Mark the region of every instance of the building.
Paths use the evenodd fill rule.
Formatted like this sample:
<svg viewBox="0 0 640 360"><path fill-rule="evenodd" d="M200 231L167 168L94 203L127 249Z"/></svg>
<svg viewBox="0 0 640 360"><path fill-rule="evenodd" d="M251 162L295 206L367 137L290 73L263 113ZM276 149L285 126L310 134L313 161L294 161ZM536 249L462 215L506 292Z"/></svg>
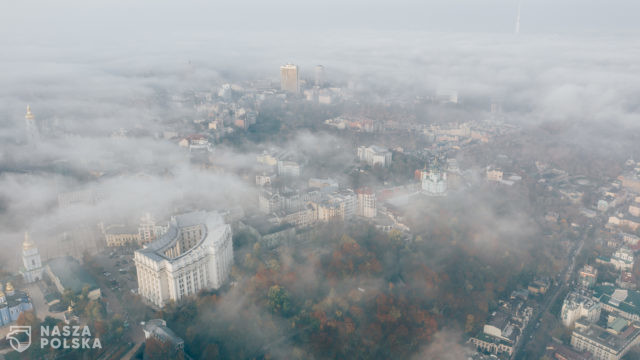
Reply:
<svg viewBox="0 0 640 360"><path fill-rule="evenodd" d="M577 322L571 338L571 345L576 349L580 351L587 351L591 353L594 359L601 360L619 360L632 348L640 342L640 323L636 322L632 322L618 318L609 322L607 328L604 328L595 324L590 324L582 322Z"/></svg>
<svg viewBox="0 0 640 360"><path fill-rule="evenodd" d="M377 216L376 197L374 192L369 188L361 188L356 191L358 199L357 200L357 208L356 215L369 218L374 218Z"/></svg>
<svg viewBox="0 0 640 360"><path fill-rule="evenodd" d="M146 339L153 338L163 343L170 343L173 349L181 352L184 348L184 340L175 334L171 329L166 326L166 321L162 319L153 319L146 322L142 322L143 330Z"/></svg>
<svg viewBox="0 0 640 360"><path fill-rule="evenodd" d="M24 267L21 272L23 276L25 283L32 283L42 279L44 271L42 264L40 255L38 249L32 241L30 240L28 232L25 232L23 246L23 254L22 252L23 265Z"/></svg>
<svg viewBox="0 0 640 360"><path fill-rule="evenodd" d="M513 352L513 348L517 341L520 335L520 330L517 325L512 322L509 314L503 311L496 311L491 316L490 320L483 326L483 332L474 337L468 339L478 350L490 353L496 355L511 355Z"/></svg>
<svg viewBox="0 0 640 360"><path fill-rule="evenodd" d="M27 294L21 291L16 291L11 283L7 283L5 288L0 282L0 327L14 323L22 312L34 310L31 300Z"/></svg>
<svg viewBox="0 0 640 360"><path fill-rule="evenodd" d="M39 133L37 125L36 126L35 118L30 109L28 104L25 116L25 126L27 142L31 144L37 144L39 141Z"/></svg>
<svg viewBox="0 0 640 360"><path fill-rule="evenodd" d="M436 98L438 102L445 103L450 103L457 104L458 102L458 92L454 90L446 89L439 89L436 94Z"/></svg>
<svg viewBox="0 0 640 360"><path fill-rule="evenodd" d="M270 154L265 150L262 154L256 156L256 161L260 164L275 168L277 164L278 161L276 157Z"/></svg>
<svg viewBox="0 0 640 360"><path fill-rule="evenodd" d="M611 285L598 285L594 289L593 299L598 301L601 305L603 310L615 313L626 319L634 321L640 321L640 292L635 290L621 289Z"/></svg>
<svg viewBox="0 0 640 360"><path fill-rule="evenodd" d="M591 323L599 321L601 310L601 305L589 297L585 295L576 292L572 292L568 294L563 303L560 316L562 322L565 327L572 327L578 319L583 319Z"/></svg>
<svg viewBox="0 0 640 360"><path fill-rule="evenodd" d="M447 173L443 171L436 167L434 167L428 171L422 172L421 187L424 194L431 196L446 196L448 188L447 179Z"/></svg>
<svg viewBox="0 0 640 360"><path fill-rule="evenodd" d="M626 271L622 271L620 275L616 280L616 285L617 285L622 289L630 289L635 290L637 285L636 284L636 280L634 274L631 272Z"/></svg>
<svg viewBox="0 0 640 360"><path fill-rule="evenodd" d="M486 176L487 180L492 181L501 182L503 179L503 172L501 169L492 167L487 167L486 172Z"/></svg>
<svg viewBox="0 0 640 360"><path fill-rule="evenodd" d="M369 147L362 146L358 147L357 152L358 159L363 162L364 162L373 167L378 166L385 167L390 165L392 159L392 155L390 151L386 149L382 148L378 146L373 145Z"/></svg>
<svg viewBox="0 0 640 360"><path fill-rule="evenodd" d="M593 358L589 352L585 351L578 351L570 347L560 344L552 343L546 346L545 354L546 358L550 359L559 360L593 360Z"/></svg>
<svg viewBox="0 0 640 360"><path fill-rule="evenodd" d="M270 185L275 178L275 174L268 174L264 172L261 174L256 175L255 179L256 185L261 186Z"/></svg>
<svg viewBox="0 0 640 360"><path fill-rule="evenodd" d="M95 300L101 297L101 291L95 280L90 274L88 270L83 267L77 260L70 256L66 256L49 260L46 265L46 274L55 286L60 294L64 294L65 290L69 290L76 294L81 294L86 286L88 290L87 298Z"/></svg>
<svg viewBox="0 0 640 360"><path fill-rule="evenodd" d="M317 87L321 87L324 85L325 79L325 69L323 65L317 65L314 69L314 73L315 77L314 78L314 85Z"/></svg>
<svg viewBox="0 0 640 360"><path fill-rule="evenodd" d="M300 165L293 161L288 161L278 160L277 163L277 172L279 176L288 177L296 177L300 176Z"/></svg>
<svg viewBox="0 0 640 360"><path fill-rule="evenodd" d="M299 69L297 65L287 64L280 67L281 85L281 90L284 91L297 94L299 91Z"/></svg>
<svg viewBox="0 0 640 360"><path fill-rule="evenodd" d="M263 189L258 195L258 207L260 211L267 214L280 210L282 207L282 200L280 194L269 189Z"/></svg>
<svg viewBox="0 0 640 360"><path fill-rule="evenodd" d="M184 138L179 141L178 146L188 148L190 152L194 152L201 151L210 152L212 151L212 147L206 136L198 134L194 134Z"/></svg>
<svg viewBox="0 0 640 360"><path fill-rule="evenodd" d="M337 191L339 187L338 182L330 178L325 179L315 178L310 178L308 181L308 187L314 189L318 189L323 192L330 192Z"/></svg>
<svg viewBox="0 0 640 360"><path fill-rule="evenodd" d="M530 293L536 295L540 294L544 295L547 291L549 288L551 284L550 279L546 278L544 278L536 277L528 286L527 288Z"/></svg>
<svg viewBox="0 0 640 360"><path fill-rule="evenodd" d="M314 223L317 219L317 215L316 210L313 205L310 203L299 209L293 210L288 212L282 211L275 214L280 217L278 223L285 223L294 225L295 227L302 228L306 227Z"/></svg>
<svg viewBox="0 0 640 360"><path fill-rule="evenodd" d="M146 213L140 220L140 223L138 229L138 235L140 244L145 244L151 242L166 232L166 228L162 226L156 224L155 220L150 213Z"/></svg>
<svg viewBox="0 0 640 360"><path fill-rule="evenodd" d="M633 251L627 248L623 247L615 252L611 257L610 262L617 270L621 270L628 271L632 269L634 264L634 256Z"/></svg>
<svg viewBox="0 0 640 360"><path fill-rule="evenodd" d="M581 286L588 289L594 287L597 281L598 271L595 267L589 265L585 265L580 271L578 277L578 281Z"/></svg>
<svg viewBox="0 0 640 360"><path fill-rule="evenodd" d="M233 252L231 228L219 214L199 211L171 217L167 232L154 241L148 244L142 249L135 252L134 259L137 271L139 294L152 304L162 308L169 301L179 301L183 298L194 294L204 289L218 289L228 279L233 261Z"/></svg>
<svg viewBox="0 0 640 360"><path fill-rule="evenodd" d="M109 226L105 228L103 232L105 237L106 243L108 247L116 247L127 246L141 243L140 235L139 230L131 226L120 224L115 224Z"/></svg>

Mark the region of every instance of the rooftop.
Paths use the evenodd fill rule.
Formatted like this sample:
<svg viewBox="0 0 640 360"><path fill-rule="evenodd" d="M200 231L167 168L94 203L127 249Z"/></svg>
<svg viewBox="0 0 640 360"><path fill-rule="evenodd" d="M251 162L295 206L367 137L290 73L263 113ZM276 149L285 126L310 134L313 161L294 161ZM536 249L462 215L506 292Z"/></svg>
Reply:
<svg viewBox="0 0 640 360"><path fill-rule="evenodd" d="M626 290L618 289L614 286L610 285L601 285L595 287L593 297L603 303L608 304L626 313L640 315L640 292L633 290Z"/></svg>
<svg viewBox="0 0 640 360"><path fill-rule="evenodd" d="M586 328L576 328L574 331L574 336L577 334L615 351L620 351L626 348L630 342L634 341L640 334L640 323L635 322L625 327L622 327L620 334L614 334L599 326L592 324ZM622 324L616 324L619 329Z"/></svg>
<svg viewBox="0 0 640 360"><path fill-rule="evenodd" d="M89 290L97 289L98 286L95 280L89 273L77 260L70 256L66 256L49 260L47 264L56 277L58 278L65 289L70 289L75 292L81 292L84 286L89 286Z"/></svg>
<svg viewBox="0 0 640 360"><path fill-rule="evenodd" d="M166 322L162 319L153 319L143 324L146 337L153 336L159 339L164 342L168 341L174 345L177 346L184 344L184 340L175 334L171 329L166 326Z"/></svg>

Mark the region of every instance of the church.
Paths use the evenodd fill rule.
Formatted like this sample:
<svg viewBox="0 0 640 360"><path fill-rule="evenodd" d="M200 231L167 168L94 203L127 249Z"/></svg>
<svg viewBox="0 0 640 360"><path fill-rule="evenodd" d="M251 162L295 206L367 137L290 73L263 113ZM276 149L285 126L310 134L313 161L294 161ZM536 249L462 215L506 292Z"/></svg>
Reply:
<svg viewBox="0 0 640 360"><path fill-rule="evenodd" d="M42 280L43 276L44 269L42 265L40 255L38 249L32 241L30 240L28 232L25 232L23 246L22 259L23 257L23 266L24 266L21 270L25 283L32 283L37 281Z"/></svg>
<svg viewBox="0 0 640 360"><path fill-rule="evenodd" d="M16 291L11 283L9 281L5 288L0 282L0 326L4 326L12 323L16 321L22 312L33 310L31 300L27 294L21 291Z"/></svg>

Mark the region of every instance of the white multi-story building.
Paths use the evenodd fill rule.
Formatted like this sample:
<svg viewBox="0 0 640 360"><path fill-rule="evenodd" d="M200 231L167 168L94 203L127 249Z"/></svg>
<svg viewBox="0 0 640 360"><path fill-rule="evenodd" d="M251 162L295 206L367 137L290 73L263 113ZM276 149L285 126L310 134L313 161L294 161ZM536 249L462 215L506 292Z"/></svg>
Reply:
<svg viewBox="0 0 640 360"><path fill-rule="evenodd" d="M369 218L374 218L377 216L376 199L375 193L371 189L367 188L357 189L357 194L358 198L356 215Z"/></svg>
<svg viewBox="0 0 640 360"><path fill-rule="evenodd" d="M591 353L594 360L620 360L634 347L640 342L640 323L621 319L616 319L616 321L604 328L597 325L577 322L571 338L571 346L578 350L585 350Z"/></svg>
<svg viewBox="0 0 640 360"><path fill-rule="evenodd" d="M382 148L378 146L373 145L369 147L362 146L358 147L357 152L358 159L363 162L365 162L369 165L373 167L377 165L383 167L389 166L392 159L392 155L390 151L386 149Z"/></svg>
<svg viewBox="0 0 640 360"><path fill-rule="evenodd" d="M280 176L296 177L300 176L300 165L297 163L293 161L287 161L279 160L277 163L277 171Z"/></svg>
<svg viewBox="0 0 640 360"><path fill-rule="evenodd" d="M623 270L627 271L633 268L634 262L634 256L633 251L625 247L622 247L615 252L612 256L610 262L615 268L619 270Z"/></svg>
<svg viewBox="0 0 640 360"><path fill-rule="evenodd" d="M31 283L42 279L43 275L44 269L42 265L41 260L38 249L32 241L30 240L28 232L25 232L23 246L23 256L22 254L24 268L22 272L23 277L26 283Z"/></svg>
<svg viewBox="0 0 640 360"><path fill-rule="evenodd" d="M281 90L297 94L299 91L299 76L298 72L299 70L297 65L291 64L287 64L280 67L281 77Z"/></svg>
<svg viewBox="0 0 640 360"><path fill-rule="evenodd" d="M570 292L564 300L561 312L561 321L565 327L572 327L578 319L583 318L592 323L599 321L601 310L601 306L599 302L593 300L589 297L575 292Z"/></svg>
<svg viewBox="0 0 640 360"><path fill-rule="evenodd" d="M200 211L172 217L169 223L169 227L166 233L142 249L135 252L134 260L136 265L138 280L139 294L148 301L161 308L170 301L179 301L185 297L192 295L203 289L217 289L228 279L233 261L233 252L231 228L219 214Z"/></svg>

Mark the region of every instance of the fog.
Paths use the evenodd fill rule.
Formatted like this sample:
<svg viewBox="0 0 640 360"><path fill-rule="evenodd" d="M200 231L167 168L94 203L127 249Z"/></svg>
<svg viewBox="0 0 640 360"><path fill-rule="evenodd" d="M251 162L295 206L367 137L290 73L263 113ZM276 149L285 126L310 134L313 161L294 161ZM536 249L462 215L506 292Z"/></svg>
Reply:
<svg viewBox="0 0 640 360"><path fill-rule="evenodd" d="M256 155L267 149L287 151L308 159L307 173L320 177L325 168L343 166L353 160L354 143L327 131L299 130L282 142L270 141L243 147L235 143L219 144L211 154L213 169L199 166L172 140L165 139L163 131L181 128L180 136L196 133L193 121L203 114L172 103L171 96L189 91L217 91L222 84L267 79L277 85L280 65L291 62L301 65L301 79L313 79L313 65L324 64L329 82L354 90L363 105L391 102L410 103L445 89L456 90L469 107L439 109L425 115L428 121L477 119L487 115L491 99L499 99L509 122L543 137L524 145L521 155L531 161L546 157L560 144L569 146L589 160L640 158L637 146L640 105L640 44L638 40L640 3L636 1L516 0L336 1L302 3L290 0L217 2L119 1L10 1L0 6L0 218L0 269L9 270L19 267L17 256L24 231L30 231L45 255L56 255L59 239L71 229L136 218L149 211L162 220L180 210L202 208L255 207L258 190L246 173L258 170ZM511 209L507 215L496 211L497 202L482 195L464 192L453 197L454 206L435 201L408 206L416 215L437 219L443 211L465 211L481 229L469 241L481 250L499 243L515 247L539 235L525 208ZM243 308L245 318L262 318L262 311L235 290L201 320L218 319L231 323L230 315ZM447 349L464 353L452 339L460 336L457 331L444 329L414 357L430 359ZM35 147L25 143L24 113L28 103L44 135ZM60 193L89 190L100 199L93 204L57 206ZM265 342L276 341L284 334L264 334L257 328L246 330ZM308 283L317 282L316 264L310 264L300 276ZM520 34L514 34L519 3L521 18ZM289 343L273 355L287 357ZM475 102L486 102L486 109L470 108ZM122 130L136 136L115 136ZM330 158L321 166L314 163L323 158ZM356 286L346 281L344 288ZM560 150L552 155L563 158Z"/></svg>

